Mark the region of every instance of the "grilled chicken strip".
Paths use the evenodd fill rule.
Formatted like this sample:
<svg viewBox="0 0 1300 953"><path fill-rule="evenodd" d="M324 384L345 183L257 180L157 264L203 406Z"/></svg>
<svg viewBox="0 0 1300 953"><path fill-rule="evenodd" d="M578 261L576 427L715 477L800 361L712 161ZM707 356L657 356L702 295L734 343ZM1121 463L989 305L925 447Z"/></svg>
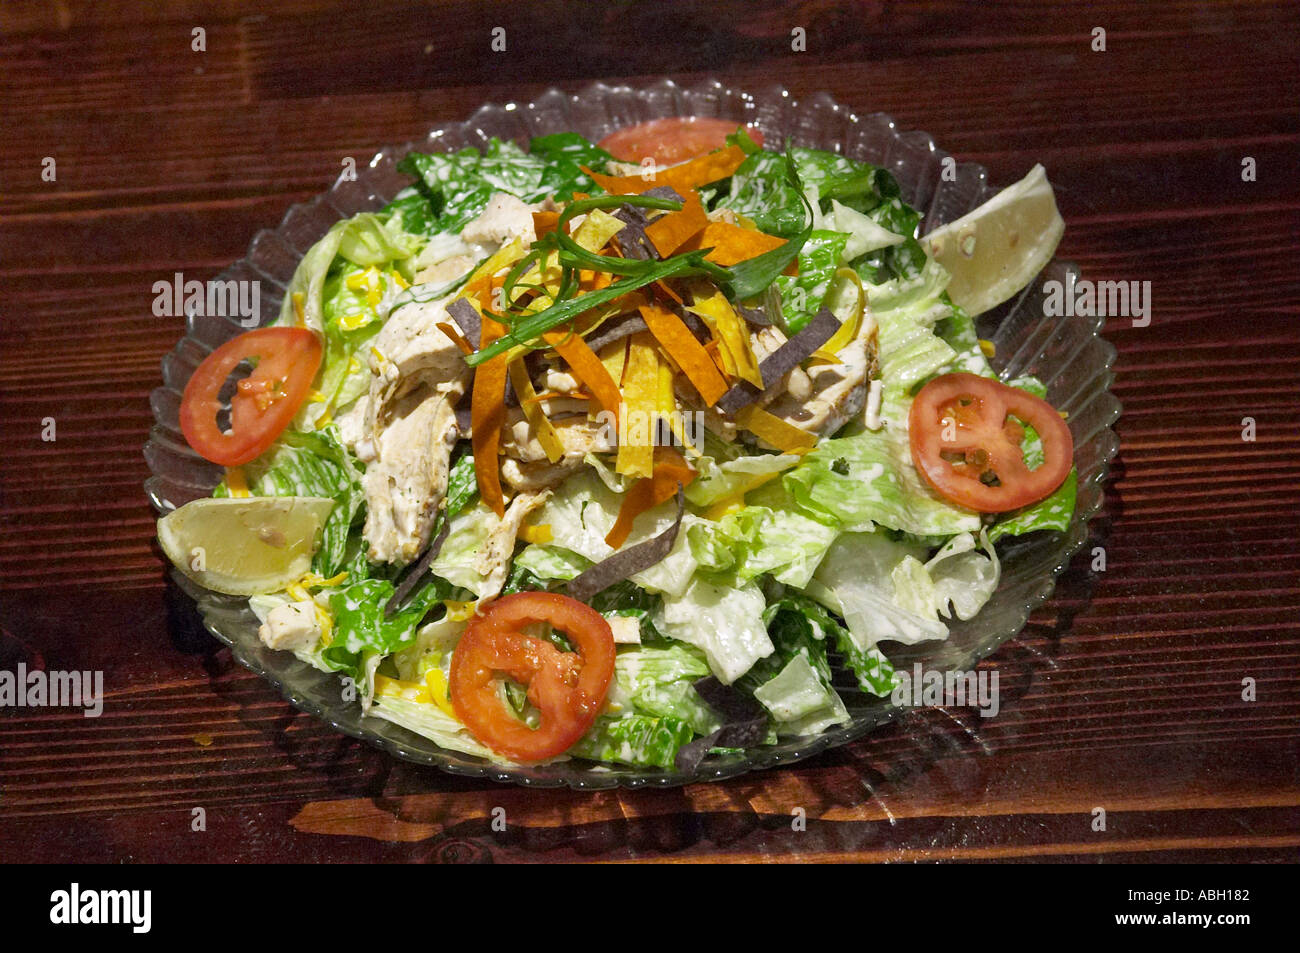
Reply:
<svg viewBox="0 0 1300 953"><path fill-rule="evenodd" d="M371 356L372 383L363 408L352 413L364 413L365 420L354 448L367 467L362 481L367 503L365 534L371 560L407 564L426 547L438 509L446 490L451 451L460 435L454 411L472 376L456 344L435 325L448 321L444 300L412 304L395 311L375 340Z"/></svg>

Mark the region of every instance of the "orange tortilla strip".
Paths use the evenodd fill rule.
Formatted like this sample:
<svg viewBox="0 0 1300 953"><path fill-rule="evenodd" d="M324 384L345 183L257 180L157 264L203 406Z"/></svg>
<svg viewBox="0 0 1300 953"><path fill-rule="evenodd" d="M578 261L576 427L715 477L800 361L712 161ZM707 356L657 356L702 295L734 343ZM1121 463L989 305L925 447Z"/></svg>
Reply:
<svg viewBox="0 0 1300 953"><path fill-rule="evenodd" d="M744 228L724 222L709 222L698 237L687 244L686 250L713 249L704 257L709 261L722 266L730 266L751 259L785 245L787 240L750 229Z"/></svg>
<svg viewBox="0 0 1300 953"><path fill-rule="evenodd" d="M699 198L699 193L691 189L688 193L681 210L668 213L657 218L645 227L645 234L650 239L662 259L672 255L681 247L705 230L709 223Z"/></svg>
<svg viewBox="0 0 1300 953"><path fill-rule="evenodd" d="M499 355L478 366L475 371L471 399L471 434L477 482L481 499L502 518L505 511L498 460L501 432L505 419L504 397L508 368L506 355ZM504 325L483 315L480 334L480 348L485 347L505 333Z"/></svg>
<svg viewBox="0 0 1300 953"><path fill-rule="evenodd" d="M543 211L532 213L535 234L539 238L548 233L555 231L558 226L559 213L554 211Z"/></svg>
<svg viewBox="0 0 1300 953"><path fill-rule="evenodd" d="M706 350L676 314L660 306L651 304L641 308L640 312L647 326L660 345L682 370L708 406L713 406L728 389L728 385Z"/></svg>
<svg viewBox="0 0 1300 953"><path fill-rule="evenodd" d="M580 336L568 329L557 329L544 334L543 338L567 363L601 408L618 416L620 411L621 392L603 363Z"/></svg>
<svg viewBox="0 0 1300 953"><path fill-rule="evenodd" d="M611 176L593 172L585 167L581 167L602 189L611 194L638 194L656 187L667 186L686 196L690 190L731 176L747 157L744 151L737 146L730 146L647 175Z"/></svg>
<svg viewBox="0 0 1300 953"><path fill-rule="evenodd" d="M457 330L451 323L445 322L439 322L436 325L447 337L453 341L462 352L467 355L472 353L473 349L469 343Z"/></svg>
<svg viewBox="0 0 1300 953"><path fill-rule="evenodd" d="M638 480L628 491L621 505L615 525L605 539L606 544L616 549L623 545L630 535L636 517L673 497L679 484L684 487L690 484L696 476L696 472L675 449L668 447L657 447L655 451L654 469L651 478Z"/></svg>

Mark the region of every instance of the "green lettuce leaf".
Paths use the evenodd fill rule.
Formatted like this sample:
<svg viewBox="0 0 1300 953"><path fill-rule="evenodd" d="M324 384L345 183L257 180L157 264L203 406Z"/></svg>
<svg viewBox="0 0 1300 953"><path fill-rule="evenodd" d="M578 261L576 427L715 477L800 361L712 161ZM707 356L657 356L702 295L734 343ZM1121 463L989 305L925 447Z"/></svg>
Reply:
<svg viewBox="0 0 1300 953"><path fill-rule="evenodd" d="M933 582L924 572L925 546L905 540L894 540L883 532L845 533L831 546L806 590L807 594L842 616L858 648L868 649L883 641L895 641L906 644L946 638L949 632L933 610ZM910 576L906 570L914 564L922 569L922 576ZM931 587L919 595L914 588L917 583Z"/></svg>
<svg viewBox="0 0 1300 953"><path fill-rule="evenodd" d="M832 686L832 676L823 629L810 623L805 614L792 607L796 604L777 602L765 609L763 616L774 647L772 654L760 660L736 684L750 691L772 715L778 736L815 734L833 725L847 723L849 716L842 701Z"/></svg>
<svg viewBox="0 0 1300 953"><path fill-rule="evenodd" d="M516 556L512 568L522 573L526 572L536 580L551 581L569 581L591 566L592 561L563 548L547 544L527 544Z"/></svg>
<svg viewBox="0 0 1300 953"><path fill-rule="evenodd" d="M551 544L594 562L600 562L615 551L605 543L605 537L614 526L623 497L606 486L594 471L587 469L568 478L559 486L531 520L535 525L550 524L553 538ZM709 522L688 514L683 519L682 528L668 556L659 563L633 575L631 580L649 591L675 596L684 591L699 564L688 540L690 525ZM638 517L635 527L624 548L641 542L668 528L675 519L676 511L674 501L668 501Z"/></svg>
<svg viewBox="0 0 1300 953"><path fill-rule="evenodd" d="M667 637L694 645L702 650L714 675L725 684L730 684L750 669L757 660L771 654L773 647L762 618L765 602L762 592L755 584L719 585L695 576L678 597L664 600L653 618L655 628Z"/></svg>
<svg viewBox="0 0 1300 953"><path fill-rule="evenodd" d="M542 160L546 165L538 188L547 194L555 194L560 200L570 199L575 191L591 195L602 194L603 190L580 169L582 165L597 171L604 170L613 157L607 152L576 133L564 132L531 139L529 146L529 154Z"/></svg>
<svg viewBox="0 0 1300 953"><path fill-rule="evenodd" d="M979 541L969 533L954 537L929 559L924 568L931 581L934 597L933 607L942 617L949 618L953 615L962 620L972 619L995 592L1000 578L1000 561L986 533L982 532Z"/></svg>
<svg viewBox="0 0 1300 953"><path fill-rule="evenodd" d="M749 456L740 456L719 461L709 456L703 456L691 463L697 470L697 477L685 489L685 496L688 502L699 507L708 507L726 498L735 496L753 485L757 480L786 471L798 464L800 457L793 454L758 454Z"/></svg>
<svg viewBox="0 0 1300 953"><path fill-rule="evenodd" d="M363 213L336 223L302 258L286 291L277 324L294 327L298 322L296 300L301 301L302 324L325 335L325 353L313 387L322 399L306 402L295 420L295 429L310 431L328 410L340 410L362 393L370 373L365 362L353 358L377 333L387 315L382 305L378 310L366 304L365 321L352 330L345 330L339 321L347 315L361 315L353 290L347 288L346 278L373 266L382 273L383 302L390 305L397 291L391 271L404 271L404 280L411 280L409 261L418 251L423 240L402 230L398 221L377 213Z"/></svg>
<svg viewBox="0 0 1300 953"><path fill-rule="evenodd" d="M665 642L660 645L620 646L615 667L615 675L608 698L608 711L620 715L630 712L659 717L671 717L686 722L696 734L705 735L722 726L718 716L700 697L693 687L694 682L710 674L710 668L702 652L694 647L676 642Z"/></svg>
<svg viewBox="0 0 1300 953"><path fill-rule="evenodd" d="M865 693L887 698L891 693L896 681L895 669L883 653L875 646L860 646L850 632L823 606L805 595L788 590L781 598L769 604L767 612L774 623L778 621L786 626L803 625L807 630L804 639L812 638L829 644L833 638L836 648L855 677L860 689Z"/></svg>
<svg viewBox="0 0 1300 953"><path fill-rule="evenodd" d="M573 132L534 138L527 153L512 142L492 138L482 151L470 146L453 153L410 153L399 162L397 170L418 178L418 193L427 204L428 213L420 213L430 233L459 232L485 209L493 193L506 192L528 202L535 202L557 193L562 199L577 191L593 194L601 191L579 166L603 168L610 155Z"/></svg>
<svg viewBox="0 0 1300 953"><path fill-rule="evenodd" d="M385 695L376 697L368 714L391 722L429 739L442 748L475 756L497 763L510 763L506 759L481 743L458 721L452 718L436 705Z"/></svg>
<svg viewBox="0 0 1300 953"><path fill-rule="evenodd" d="M394 594L394 583L385 579L365 579L331 593L329 601L334 620L334 631L330 645L321 650L321 657L331 668L349 675L361 685L361 674L367 661L381 659L411 645L415 639L416 628L434 605L450 593L450 586L433 578L410 598L404 608L391 616L385 616L385 607Z"/></svg>
<svg viewBox="0 0 1300 953"><path fill-rule="evenodd" d="M798 587L805 585L839 532L838 528L799 512L792 499L780 483L772 483L758 489L748 497L749 505L727 515L715 525L714 537L731 545L737 579L744 582L768 573L778 582Z"/></svg>
<svg viewBox="0 0 1300 953"><path fill-rule="evenodd" d="M653 624L653 617L662 605L662 597L646 591L629 580L624 580L596 594L590 601L591 606L606 616L623 616L637 619L640 626L640 633L643 643L655 642L660 643L666 642ZM687 647L672 643L673 647L686 651ZM702 674L708 674L706 667ZM703 664L701 655L698 660Z"/></svg>
<svg viewBox="0 0 1300 953"><path fill-rule="evenodd" d="M827 293L831 279L839 267L842 254L849 237L846 233L815 228L798 255L799 271L798 276L780 275L774 281L781 295L783 317L788 333L793 334L801 330L820 309Z"/></svg>
<svg viewBox="0 0 1300 953"><path fill-rule="evenodd" d="M876 247L852 261L851 265L865 283L876 284L892 280L913 278L922 272L929 262L923 247L917 236L921 214L894 196L865 212L883 231L904 237L904 242Z"/></svg>
<svg viewBox="0 0 1300 953"><path fill-rule="evenodd" d="M803 229L806 218L800 191L791 184L785 172L784 155L771 151L760 151L750 155L734 173L728 191L716 199L715 206L729 208L754 222L761 231L787 238L795 236ZM899 194L897 183L889 173L881 168L828 151L796 147L789 150L803 187L815 200L819 214L828 211L833 199L858 211L866 212Z"/></svg>
<svg viewBox="0 0 1300 953"><path fill-rule="evenodd" d="M1023 535L1032 532L1045 530L1064 531L1070 526L1076 505L1077 489L1077 470L1072 468L1066 479L1060 487L1045 499L1024 509L1003 517L988 529L988 538L994 542L1005 537Z"/></svg>
<svg viewBox="0 0 1300 953"><path fill-rule="evenodd" d="M572 756L594 761L658 767L668 769L673 767L678 750L693 738L692 728L687 723L672 717L657 717L634 714L619 717L599 716L592 727L567 753Z"/></svg>

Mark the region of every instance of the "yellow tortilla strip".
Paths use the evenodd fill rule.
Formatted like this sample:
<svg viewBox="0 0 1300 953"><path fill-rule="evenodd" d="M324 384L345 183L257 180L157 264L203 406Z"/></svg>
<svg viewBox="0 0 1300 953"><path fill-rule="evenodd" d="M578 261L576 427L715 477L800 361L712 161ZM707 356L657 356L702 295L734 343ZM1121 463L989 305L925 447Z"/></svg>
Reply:
<svg viewBox="0 0 1300 953"><path fill-rule="evenodd" d="M653 470L653 436L654 422L659 402L659 363L653 338L647 331L629 337L627 360L623 377L623 398L625 411L620 417L620 439L616 464L616 472L623 475L649 479Z"/></svg>
<svg viewBox="0 0 1300 953"><path fill-rule="evenodd" d="M523 357L509 363L509 377L525 417L532 428L549 461L554 464L561 459L564 453L564 446L551 422L545 414L528 374Z"/></svg>
<svg viewBox="0 0 1300 953"><path fill-rule="evenodd" d="M704 318L709 325L720 345L720 351L729 374L746 381L761 389L764 385L758 366L758 362L750 348L748 327L743 320L734 310L721 291L703 299L696 299L690 310Z"/></svg>
<svg viewBox="0 0 1300 953"><path fill-rule="evenodd" d="M810 451L815 446L816 440L815 436L797 428L757 406L752 404L739 410L735 416L737 426L754 434L773 447L784 452L801 454Z"/></svg>

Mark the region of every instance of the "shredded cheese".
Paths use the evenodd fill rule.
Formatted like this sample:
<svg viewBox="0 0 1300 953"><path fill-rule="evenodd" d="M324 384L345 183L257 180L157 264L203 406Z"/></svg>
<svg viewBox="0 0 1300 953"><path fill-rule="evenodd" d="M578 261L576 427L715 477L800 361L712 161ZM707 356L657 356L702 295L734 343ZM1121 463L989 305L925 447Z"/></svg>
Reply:
<svg viewBox="0 0 1300 953"><path fill-rule="evenodd" d="M246 498L251 496L244 471L242 467L231 467L225 469L225 482L231 497L236 498Z"/></svg>

